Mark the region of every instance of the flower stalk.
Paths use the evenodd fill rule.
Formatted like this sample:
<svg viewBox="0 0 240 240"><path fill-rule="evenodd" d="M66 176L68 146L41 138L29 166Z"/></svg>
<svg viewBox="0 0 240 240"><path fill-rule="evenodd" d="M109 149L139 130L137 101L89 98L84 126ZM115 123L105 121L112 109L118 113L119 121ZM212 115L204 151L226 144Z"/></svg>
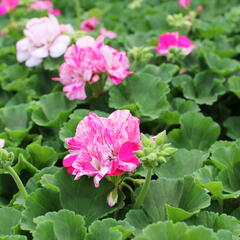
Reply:
<svg viewBox="0 0 240 240"><path fill-rule="evenodd" d="M152 168L147 168L147 175L143 186L139 195L137 196L136 201L134 205L135 210L136 209L139 209L142 205L144 201L146 195L151 181L152 172Z"/></svg>

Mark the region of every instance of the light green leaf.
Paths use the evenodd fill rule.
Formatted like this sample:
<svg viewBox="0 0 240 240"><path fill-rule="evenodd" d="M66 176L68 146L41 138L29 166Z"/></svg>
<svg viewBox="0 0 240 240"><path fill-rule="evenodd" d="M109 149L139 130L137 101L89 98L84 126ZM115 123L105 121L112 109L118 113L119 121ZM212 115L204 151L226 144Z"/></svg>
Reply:
<svg viewBox="0 0 240 240"><path fill-rule="evenodd" d="M228 58L222 58L215 54L210 52L210 53L205 54L205 58L206 62L212 71L224 76L235 72L239 70L240 70L240 64L238 61Z"/></svg>
<svg viewBox="0 0 240 240"><path fill-rule="evenodd" d="M41 97L39 103L39 107L33 111L32 118L32 119L37 125L42 126L51 127L49 126L59 127L61 126L63 122L65 122L68 116L71 112L76 106L77 105L75 101L68 101L65 96L64 93L60 92L55 92Z"/></svg>
<svg viewBox="0 0 240 240"><path fill-rule="evenodd" d="M33 219L37 217L45 214L52 211L57 211L61 209L62 208L59 201L59 193L56 192L50 189L42 189L38 188L36 191L30 194L26 202L26 206L24 211L22 212L21 227L24 230L34 231L36 227L36 225L33 221Z"/></svg>
<svg viewBox="0 0 240 240"><path fill-rule="evenodd" d="M113 240L111 239L118 240L123 240L128 239L128 238L134 231L134 227L130 225L125 221L118 221L114 219L109 218L102 220L98 220L92 223L89 228L89 232L86 237L86 240L103 240L101 239L108 240Z"/></svg>
<svg viewBox="0 0 240 240"><path fill-rule="evenodd" d="M46 215L35 218L34 221L37 226L36 230L33 235L34 239L35 240L41 240L46 239L47 235L45 234L49 233L51 237L48 236L48 239L67 240L74 240L85 239L86 230L84 218L80 215L76 215L75 213L68 210L61 210L58 212L51 212L46 214Z"/></svg>
<svg viewBox="0 0 240 240"><path fill-rule="evenodd" d="M227 128L227 136L233 139L237 139L240 138L240 128L239 130L240 122L240 117L234 116L227 118L223 125L224 125L225 128Z"/></svg>
<svg viewBox="0 0 240 240"><path fill-rule="evenodd" d="M175 147L180 148L185 148L189 150L193 149L197 149L205 151L209 149L209 148L217 139L220 133L220 128L218 124L213 121L210 117L205 117L200 113L194 112L190 112L182 115L180 121L181 128L172 130L169 134L169 139Z"/></svg>
<svg viewBox="0 0 240 240"><path fill-rule="evenodd" d="M2 207L4 208L0 208L0 236L3 235L9 235L13 233L12 230L13 227L17 225L20 221L21 217L21 212L13 208L7 207Z"/></svg>
<svg viewBox="0 0 240 240"><path fill-rule="evenodd" d="M169 106L166 95L168 94L169 90L168 84L162 81L158 78L154 77L150 74L134 74L133 76L129 77L127 81L122 84L113 87L109 92L110 96L109 102L109 106L118 109L128 109L128 106L136 105L138 110L134 112L139 115L149 117L153 119L157 118L162 111L168 110Z"/></svg>
<svg viewBox="0 0 240 240"><path fill-rule="evenodd" d="M197 150L193 150L189 151L185 149L179 149L174 155L167 163L163 164L160 168L156 169L155 173L160 177L173 178L178 178L186 176L191 174L197 170L202 167L204 161L207 159L208 155L204 152Z"/></svg>
<svg viewBox="0 0 240 240"><path fill-rule="evenodd" d="M229 90L235 94L236 96L240 98L240 77L238 76L233 76L228 79L228 84Z"/></svg>

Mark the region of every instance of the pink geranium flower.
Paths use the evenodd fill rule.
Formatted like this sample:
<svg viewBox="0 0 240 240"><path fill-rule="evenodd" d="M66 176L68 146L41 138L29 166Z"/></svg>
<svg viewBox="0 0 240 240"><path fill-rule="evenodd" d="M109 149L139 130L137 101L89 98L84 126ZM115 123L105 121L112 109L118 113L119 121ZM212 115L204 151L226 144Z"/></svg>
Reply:
<svg viewBox="0 0 240 240"><path fill-rule="evenodd" d="M106 37L112 39L113 39L118 35L114 32L110 31L103 27L100 29L100 33L99 31L100 36Z"/></svg>
<svg viewBox="0 0 240 240"><path fill-rule="evenodd" d="M57 58L64 54L71 40L71 38L64 33L70 32L69 33L73 32L71 25L63 25L59 24L58 20L52 15L48 16L50 17L36 18L30 19L27 23L24 32L25 38L17 42L16 46L17 48L17 60L20 62L25 62L26 66L31 67L41 64L43 58L50 56L54 58Z"/></svg>
<svg viewBox="0 0 240 240"><path fill-rule="evenodd" d="M4 147L5 143L5 140L4 139L0 139L0 149Z"/></svg>
<svg viewBox="0 0 240 240"><path fill-rule="evenodd" d="M51 0L35 0L35 2L34 2L30 5L29 9L33 9L41 11L43 11L47 10L50 14L55 15L59 15L61 14L61 10L59 9L54 9L54 6Z"/></svg>
<svg viewBox="0 0 240 240"><path fill-rule="evenodd" d="M180 8L184 8L185 9L189 7L191 2L191 0L178 0L178 4Z"/></svg>
<svg viewBox="0 0 240 240"><path fill-rule="evenodd" d="M169 49L172 48L182 49L182 53L185 55L188 55L195 47L195 45L185 36L180 36L178 32L175 32L171 33L165 33L160 36L158 40L158 46L155 48L157 52L158 52L160 56L167 56L169 52Z"/></svg>
<svg viewBox="0 0 240 240"><path fill-rule="evenodd" d="M63 159L63 166L67 168L67 170L70 174L75 175L75 180L79 179L82 175L94 176L94 181L95 187L98 187L101 179L105 176L111 176L120 175L126 172L133 172L140 163L140 162L133 152L141 149L140 133L139 126L140 122L137 118L132 116L128 110L119 110L114 112L107 118L100 117L93 113L91 113L87 116L78 124L75 136L74 137L65 139L68 147L69 154Z"/></svg>
<svg viewBox="0 0 240 240"><path fill-rule="evenodd" d="M80 26L80 30L87 32L88 32L92 31L96 29L96 25L100 23L101 21L98 19L94 17L90 18L85 20L86 21L81 22Z"/></svg>
<svg viewBox="0 0 240 240"><path fill-rule="evenodd" d="M101 37L96 40L89 36L85 37L81 38L77 41L76 45L69 47L64 57L65 61L60 68L59 72L60 78L53 78L53 80L59 81L66 86L62 89L66 94L66 95L69 100L76 100L74 99L82 100L86 98L85 88L86 82L95 82L99 80L102 73L107 73L110 81L112 81L114 84L118 84L124 80L131 72L128 71L130 66L129 62L124 51L119 51L108 46L103 43Z"/></svg>
<svg viewBox="0 0 240 240"><path fill-rule="evenodd" d="M19 4L19 0L0 0L0 15L2 15L16 8Z"/></svg>

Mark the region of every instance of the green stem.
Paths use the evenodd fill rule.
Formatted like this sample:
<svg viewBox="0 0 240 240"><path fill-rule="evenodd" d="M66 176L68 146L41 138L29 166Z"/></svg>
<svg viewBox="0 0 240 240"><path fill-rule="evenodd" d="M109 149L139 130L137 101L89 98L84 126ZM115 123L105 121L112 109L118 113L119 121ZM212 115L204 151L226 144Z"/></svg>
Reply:
<svg viewBox="0 0 240 240"><path fill-rule="evenodd" d="M8 171L8 172L13 178L18 187L19 190L23 196L26 201L28 197L28 195L24 186L21 180L15 171L11 166L9 166L4 170Z"/></svg>
<svg viewBox="0 0 240 240"><path fill-rule="evenodd" d="M80 22L81 11L80 4L80 0L75 0L75 4L77 19L77 24L81 23Z"/></svg>
<svg viewBox="0 0 240 240"><path fill-rule="evenodd" d="M136 209L139 209L142 205L143 203L147 192L150 184L152 173L152 168L147 168L147 175L143 186L139 195L137 196L136 201L134 205L135 210Z"/></svg>

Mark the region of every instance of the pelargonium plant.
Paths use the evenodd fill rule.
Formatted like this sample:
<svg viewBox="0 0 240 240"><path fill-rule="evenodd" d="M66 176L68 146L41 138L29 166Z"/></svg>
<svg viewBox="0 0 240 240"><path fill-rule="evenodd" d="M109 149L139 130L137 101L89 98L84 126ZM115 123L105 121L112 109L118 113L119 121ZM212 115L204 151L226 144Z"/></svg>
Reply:
<svg viewBox="0 0 240 240"><path fill-rule="evenodd" d="M66 52L64 56L65 62L61 66L59 72L60 78L52 78L60 82L65 85L63 89L66 94L67 98L71 100L82 100L86 99L85 86L87 82L95 82L99 81L103 73L107 73L109 80L114 84L119 84L129 75L133 73L129 71L130 64L126 55L126 52L115 49L103 43L103 38L101 37L95 39L89 36L78 39L75 45L69 47Z"/></svg>
<svg viewBox="0 0 240 240"><path fill-rule="evenodd" d="M30 19L27 23L24 32L25 38L18 41L16 45L17 51L17 61L24 62L27 67L32 67L40 65L42 63L43 59L49 56L53 58L58 58L64 54L69 44L70 44L71 38L67 33L73 33L73 27L69 24L60 24L58 21L52 14L47 17Z"/></svg>

